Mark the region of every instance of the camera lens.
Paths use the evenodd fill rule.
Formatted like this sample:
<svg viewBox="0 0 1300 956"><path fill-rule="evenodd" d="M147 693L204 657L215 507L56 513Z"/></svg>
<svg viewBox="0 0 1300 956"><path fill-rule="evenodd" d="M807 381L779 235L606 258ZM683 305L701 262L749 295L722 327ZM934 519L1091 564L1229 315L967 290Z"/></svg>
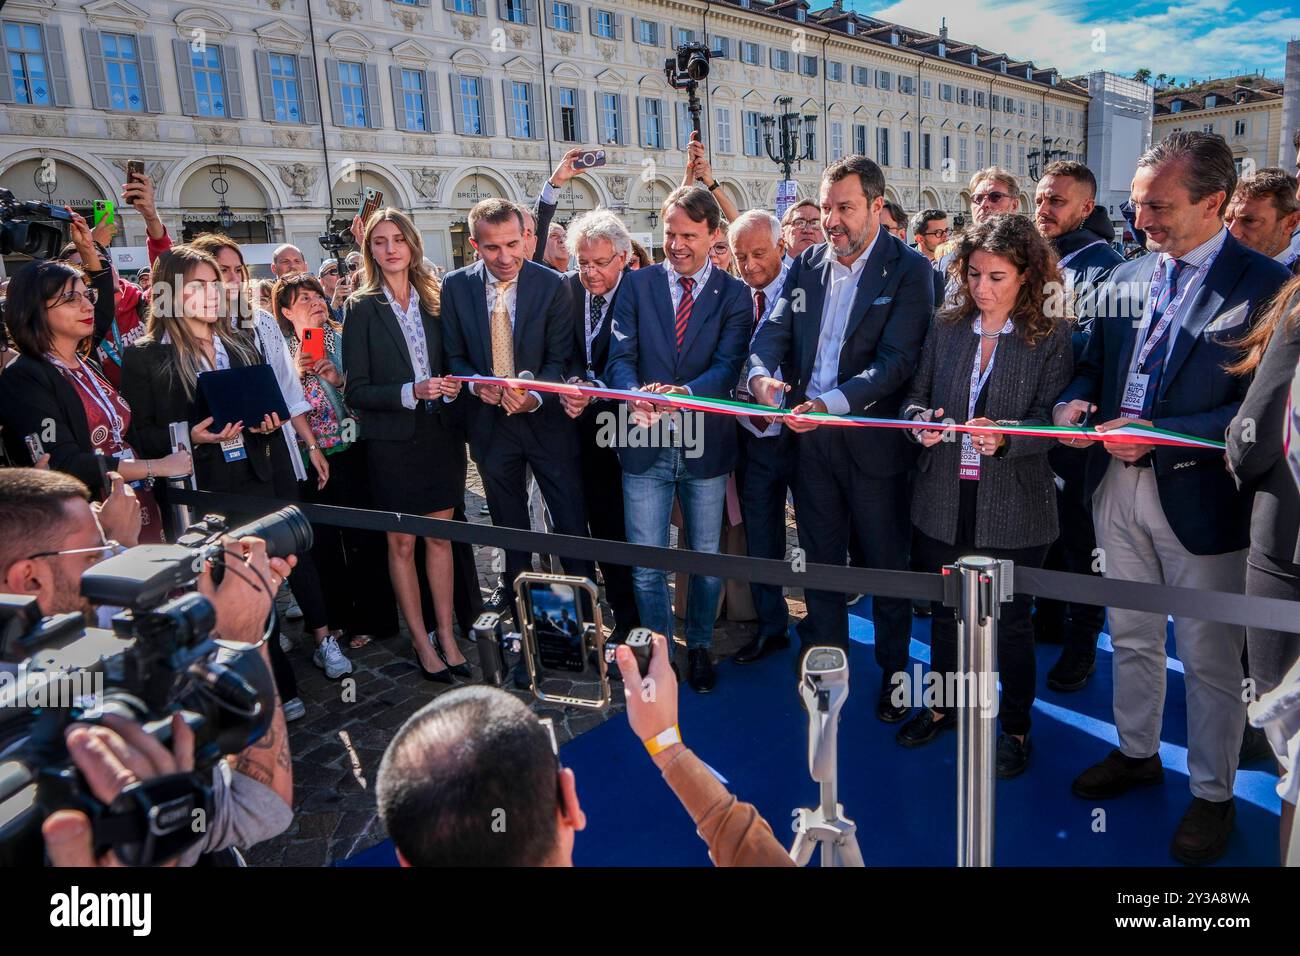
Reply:
<svg viewBox="0 0 1300 956"><path fill-rule="evenodd" d="M693 51L687 62L686 71L691 78L697 81L707 78L709 74L709 65L708 58L702 51Z"/></svg>
<svg viewBox="0 0 1300 956"><path fill-rule="evenodd" d="M236 539L247 536L256 536L265 539L268 557L284 557L303 554L311 548L314 540L312 525L297 506L289 506L241 527L230 531L230 535Z"/></svg>

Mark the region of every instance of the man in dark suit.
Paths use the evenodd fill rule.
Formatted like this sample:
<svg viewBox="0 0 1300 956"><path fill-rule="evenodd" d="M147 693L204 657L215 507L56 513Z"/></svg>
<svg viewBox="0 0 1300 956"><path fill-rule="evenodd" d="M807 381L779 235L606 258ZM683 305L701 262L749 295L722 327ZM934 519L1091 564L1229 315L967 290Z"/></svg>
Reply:
<svg viewBox="0 0 1300 956"><path fill-rule="evenodd" d="M1131 188L1136 227L1144 232L1150 255L1118 265L1097 295L1098 315L1075 377L1053 413L1057 425L1075 424L1092 412L1102 431L1138 422L1208 439L1222 439L1250 382L1225 370L1241 354L1237 343L1288 276L1284 266L1242 246L1224 228L1222 217L1237 180L1231 150L1219 135L1183 131L1157 143L1140 158ZM1243 592L1251 499L1237 490L1218 450L1069 440L1075 446L1089 446L1085 477L1106 577L1212 591ZM1245 719L1241 627L1175 616L1175 637L1186 680L1188 771L1193 799L1173 838L1171 853L1183 863L1209 863L1223 855L1234 823L1233 787ZM1166 677L1166 615L1112 608L1108 620L1114 652L1114 716L1121 747L1074 779L1073 793L1088 800L1108 799L1164 779L1159 750Z"/></svg>
<svg viewBox="0 0 1300 956"><path fill-rule="evenodd" d="M829 243L808 248L791 266L780 300L755 337L746 371L750 391L760 403L780 406L785 392L796 411L896 417L919 358L934 307L932 270L927 260L879 227L885 181L878 165L857 154L835 162L823 174L820 190L821 223ZM850 527L856 530L869 567L907 570L911 532L907 496L907 470L912 459L901 431L890 429L859 429L786 422L796 434L795 508L800 543L809 562L844 565ZM911 601L880 597L873 600L876 659L883 672L876 716L891 723L906 718L909 709L891 703L892 676L907 666L911 624ZM847 609L843 593L807 589L808 617L800 628L803 644L848 646ZM779 367L789 369L784 384L770 374Z"/></svg>
<svg viewBox="0 0 1300 956"><path fill-rule="evenodd" d="M523 259L524 231L522 211L507 200L491 199L478 203L470 212L467 225L480 261L449 273L443 280L441 302L445 354L452 374L521 377L528 371L536 380L562 382L570 366L573 347L572 302L563 278L553 271ZM557 534L586 536L586 517L582 498L572 493L580 484L577 432L556 396L486 385L470 385L473 399L466 410L470 449L480 473L493 523L505 527L530 528L524 469L530 466L540 485ZM510 606L509 588L516 574L531 568L531 554L511 550L506 553L507 581L498 587L485 606L498 610ZM591 563L564 559L568 573L591 576Z"/></svg>
<svg viewBox="0 0 1300 956"><path fill-rule="evenodd" d="M1122 259L1111 246L1115 231L1104 208L1096 205L1096 178L1086 165L1075 161L1059 161L1046 167L1035 191L1035 226L1056 252L1074 325L1072 344L1075 364L1081 358L1093 319L1092 294ZM1083 689L1095 670L1096 644L1103 622L1105 609L1093 605L1035 599L1034 626L1037 641L1064 644L1060 656L1046 677L1050 689L1067 692ZM1056 495L1060 535L1048 552L1045 568L1083 574L1096 573L1094 550L1096 545L1090 504L1084 494L1085 452L1057 444L1049 454L1049 461L1060 482Z"/></svg>
<svg viewBox="0 0 1300 956"><path fill-rule="evenodd" d="M612 387L723 398L733 396L752 326L750 297L742 282L712 266L708 253L719 232L720 209L709 191L700 185L675 189L663 203L666 262L628 274L616 302L607 380ZM626 527L630 542L667 546L674 497L679 499L691 550L719 552L727 479L736 462L735 424L728 416L695 412L667 415L647 400L620 407L619 427L613 430L623 468ZM689 660L689 683L698 692L709 692L715 683L709 653L722 583L720 578L691 576L688 594L686 638ZM665 571L638 567L633 572L641 624L670 637L674 630Z"/></svg>
<svg viewBox="0 0 1300 956"><path fill-rule="evenodd" d="M569 225L568 247L579 268L564 277L573 306L574 343L569 381L602 384L606 381L615 301L622 291L632 251L630 235L617 216L605 208L582 215ZM618 418L618 402L563 396L560 400L569 416L576 419L579 433L583 494L586 501L589 528L593 537L626 542L621 464L612 444L600 441L602 425ZM601 563L606 595L615 614L614 640L622 642L639 620L630 566Z"/></svg>
<svg viewBox="0 0 1300 956"><path fill-rule="evenodd" d="M1280 262L1295 274L1300 274L1300 252L1292 246L1292 234L1300 225L1300 191L1297 186L1297 178L1279 167L1268 167L1239 182L1225 216L1225 222L1232 236L1247 247Z"/></svg>

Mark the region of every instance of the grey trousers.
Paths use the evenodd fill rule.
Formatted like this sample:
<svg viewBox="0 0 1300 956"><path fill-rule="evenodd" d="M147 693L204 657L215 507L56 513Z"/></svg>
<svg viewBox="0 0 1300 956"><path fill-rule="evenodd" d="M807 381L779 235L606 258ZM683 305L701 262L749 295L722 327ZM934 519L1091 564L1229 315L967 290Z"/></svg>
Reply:
<svg viewBox="0 0 1300 956"><path fill-rule="evenodd" d="M1245 581L1246 550L1218 555L1193 555L1182 547L1164 515L1152 468L1128 467L1114 459L1093 499L1094 519L1106 577L1204 590L1243 593ZM1226 801L1232 794L1246 714L1241 657L1246 633L1241 627L1180 617L1173 607L1177 653L1184 667L1187 715L1188 767L1192 795L1211 801ZM1122 752L1129 757L1149 757L1159 750L1166 685L1166 615L1112 608L1106 613L1113 646L1114 715Z"/></svg>

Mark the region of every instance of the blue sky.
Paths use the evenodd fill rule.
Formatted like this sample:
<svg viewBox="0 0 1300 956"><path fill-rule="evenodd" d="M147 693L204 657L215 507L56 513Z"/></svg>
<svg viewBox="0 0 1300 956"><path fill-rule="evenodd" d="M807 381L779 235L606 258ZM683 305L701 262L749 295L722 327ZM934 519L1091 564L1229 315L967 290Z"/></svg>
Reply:
<svg viewBox="0 0 1300 956"><path fill-rule="evenodd" d="M1185 3L1144 0L1116 3L1108 0L845 0L845 8L935 33L946 16L951 38L1059 68L1064 76L1102 68L1130 76L1140 66L1184 80L1263 70L1278 79L1283 78L1286 40L1300 37L1300 5L1294 0L1195 0Z"/></svg>

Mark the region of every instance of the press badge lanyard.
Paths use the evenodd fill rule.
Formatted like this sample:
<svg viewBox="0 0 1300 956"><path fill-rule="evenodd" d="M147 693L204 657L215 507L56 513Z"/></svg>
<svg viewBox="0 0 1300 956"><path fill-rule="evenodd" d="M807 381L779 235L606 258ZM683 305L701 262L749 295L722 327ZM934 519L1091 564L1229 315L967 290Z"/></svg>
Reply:
<svg viewBox="0 0 1300 956"><path fill-rule="evenodd" d="M1103 239L1099 239L1080 248L1060 259L1058 263L1058 268L1064 268L1076 257L1089 249L1099 245L1104 245L1109 244Z"/></svg>
<svg viewBox="0 0 1300 956"><path fill-rule="evenodd" d="M74 374L59 362L55 362L68 376L92 401L105 415L110 424L111 434L117 450L122 450L126 448L123 438L121 419L114 408L111 400L103 390L94 374L82 359L78 357L79 368L91 384L89 389L80 376Z"/></svg>
<svg viewBox="0 0 1300 956"><path fill-rule="evenodd" d="M1164 280L1164 262L1159 263L1157 269L1159 278L1152 286L1144 316L1144 328L1148 331L1141 348L1134 351L1129 370L1120 410L1120 418L1140 418L1143 413L1150 375L1139 371L1152 351L1177 317L1200 271L1209 269L1217 258L1220 247L1209 260L1197 267L1189 267L1183 286L1166 308L1159 322L1152 330L1148 324L1151 311L1163 292Z"/></svg>
<svg viewBox="0 0 1300 956"><path fill-rule="evenodd" d="M983 335L980 329L979 318L975 317L974 324L976 333L980 338L975 351L970 381L967 420L973 418L978 399L993 370L998 345L1002 336L1015 328L1009 318L999 333L988 362L982 373L980 369ZM975 450L970 433L962 433L962 440L959 479L978 480L980 476L980 454Z"/></svg>

